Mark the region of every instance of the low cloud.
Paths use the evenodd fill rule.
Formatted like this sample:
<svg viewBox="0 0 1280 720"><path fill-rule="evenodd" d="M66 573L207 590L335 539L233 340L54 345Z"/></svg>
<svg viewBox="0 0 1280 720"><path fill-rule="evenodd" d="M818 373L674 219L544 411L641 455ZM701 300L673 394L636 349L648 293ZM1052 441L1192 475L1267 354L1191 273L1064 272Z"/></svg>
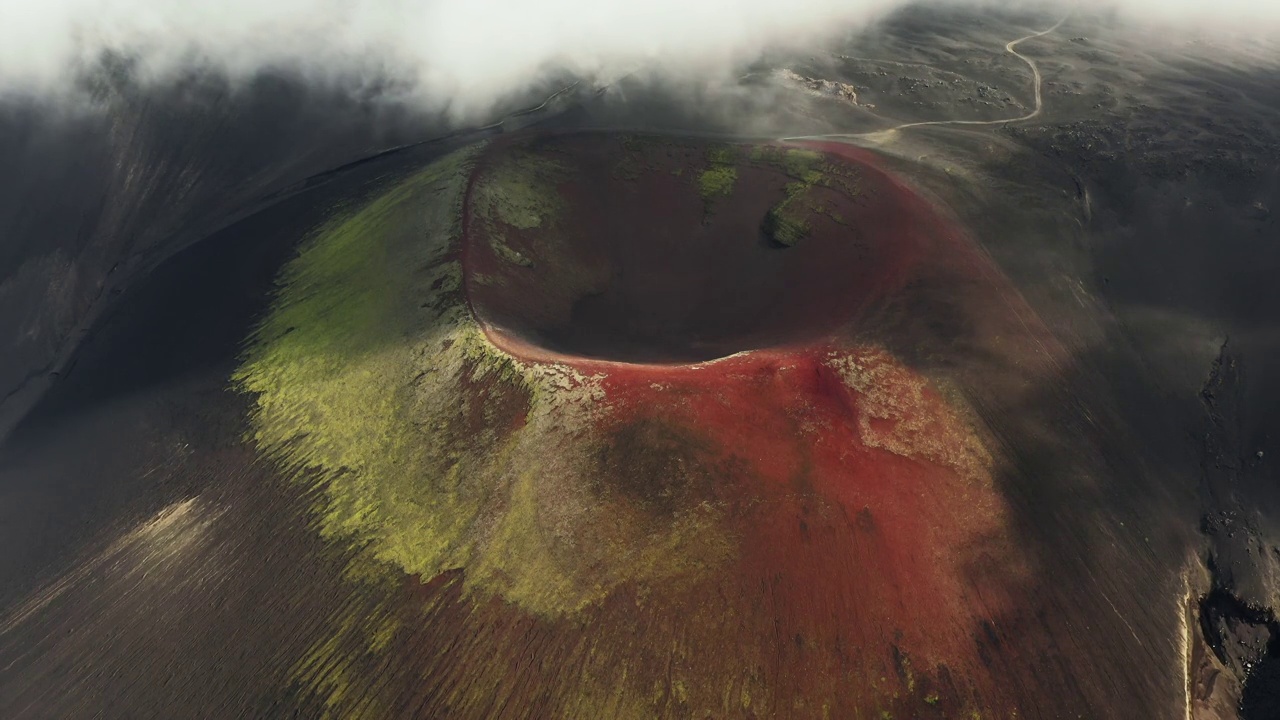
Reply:
<svg viewBox="0 0 1280 720"><path fill-rule="evenodd" d="M450 107L456 115L473 114L555 72L591 77L643 68L665 75L710 75L745 65L768 47L800 47L861 28L910 3L899 0L473 0L49 0L0 0L0 73L0 89L40 93L66 91L77 73L111 51L135 59L141 78L160 77L190 67L212 68L237 78L270 67L285 67L308 74L388 79L421 102ZM1080 3L1028 4L1049 11L1078 6L1089 12L1114 11L1127 22L1166 25L1203 33L1206 28L1263 33L1280 27L1280 4L1247 0L1084 0ZM966 0L938 0L963 5Z"/></svg>

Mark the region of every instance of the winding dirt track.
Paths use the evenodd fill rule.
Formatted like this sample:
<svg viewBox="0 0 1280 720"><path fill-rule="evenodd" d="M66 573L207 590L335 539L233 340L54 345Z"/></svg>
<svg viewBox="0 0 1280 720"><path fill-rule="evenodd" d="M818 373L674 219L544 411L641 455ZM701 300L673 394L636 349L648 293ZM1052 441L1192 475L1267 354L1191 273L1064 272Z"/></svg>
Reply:
<svg viewBox="0 0 1280 720"><path fill-rule="evenodd" d="M1011 41L1005 45L1005 50L1027 64L1033 72L1034 108L1030 113L1019 117L996 120L947 120L925 121L904 123L890 128L862 133L843 133L782 138L783 141L851 138L859 137L886 136L901 130L917 127L934 126L994 126L1017 122L1029 121L1039 116L1043 112L1042 77L1036 62L1015 50L1021 43L1047 35L1057 30L1071 15L1066 15L1051 27Z"/></svg>

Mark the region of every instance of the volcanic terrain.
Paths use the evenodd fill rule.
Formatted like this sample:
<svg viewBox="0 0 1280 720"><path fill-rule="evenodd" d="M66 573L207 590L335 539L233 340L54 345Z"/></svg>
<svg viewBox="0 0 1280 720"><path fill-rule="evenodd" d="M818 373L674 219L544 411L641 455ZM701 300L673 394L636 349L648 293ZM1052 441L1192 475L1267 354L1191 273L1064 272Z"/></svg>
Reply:
<svg viewBox="0 0 1280 720"><path fill-rule="evenodd" d="M1144 41L1101 17L912 7L831 46L761 59L726 89L673 90L638 76L536 88L472 130L448 130L446 120L278 72L236 88L210 73L144 83L125 63L84 70L94 112L69 116L24 98L0 98L0 344L0 715L7 717L875 718L1271 718L1276 712L1280 590L1276 430L1278 138L1275 76L1224 47Z"/></svg>

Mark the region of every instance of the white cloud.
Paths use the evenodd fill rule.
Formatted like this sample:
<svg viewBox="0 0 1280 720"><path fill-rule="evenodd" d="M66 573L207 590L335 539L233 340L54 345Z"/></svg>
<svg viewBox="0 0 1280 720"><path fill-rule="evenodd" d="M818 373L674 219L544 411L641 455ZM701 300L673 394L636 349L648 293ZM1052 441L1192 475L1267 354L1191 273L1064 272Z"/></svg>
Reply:
<svg viewBox="0 0 1280 720"><path fill-rule="evenodd" d="M423 98L474 110L525 86L552 67L586 75L645 64L666 73L710 73L748 61L766 45L800 45L861 26L907 3L903 0L0 0L0 87L63 88L79 62L92 61L104 48L138 53L144 71L158 74L193 64L212 65L235 76L267 66L281 63L316 73L383 71L407 80ZM1086 0L1093 10L1115 3L1125 18L1199 28L1233 25L1254 30L1280 27L1280 3L1260 0Z"/></svg>

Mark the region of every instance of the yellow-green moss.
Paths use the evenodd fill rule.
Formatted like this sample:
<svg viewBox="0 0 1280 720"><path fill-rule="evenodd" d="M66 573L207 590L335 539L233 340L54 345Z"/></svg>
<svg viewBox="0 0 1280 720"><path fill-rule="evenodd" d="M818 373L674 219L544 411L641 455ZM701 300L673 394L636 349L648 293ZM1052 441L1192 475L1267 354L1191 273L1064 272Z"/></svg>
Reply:
<svg viewBox="0 0 1280 720"><path fill-rule="evenodd" d="M698 178L699 191L705 201L710 201L720 197L726 197L731 194L737 179L737 169L731 166L716 166L703 171Z"/></svg>
<svg viewBox="0 0 1280 720"><path fill-rule="evenodd" d="M728 555L728 541L714 531L714 512L698 506L665 518L651 516L601 492L592 467L590 420L602 410L599 382L564 365L523 363L494 347L472 316L460 291L461 271L453 257L461 239L461 207L474 150L443 160L319 233L284 270L277 299L256 332L234 382L257 397L252 414L252 438L264 453L323 491L317 519L325 536L351 539L368 548L363 557L427 578L461 567L466 591L500 596L537 614L562 615L599 601L623 582L649 583L696 576ZM476 213L519 227L550 221L547 209L559 207L552 180L558 168L545 159L515 154L476 182Z"/></svg>
<svg viewBox="0 0 1280 720"><path fill-rule="evenodd" d="M724 145L715 145L707 150L708 167L699 174L697 180L699 191L703 200L708 204L719 198L731 195L736 183L738 175L736 164L738 157L733 147Z"/></svg>
<svg viewBox="0 0 1280 720"><path fill-rule="evenodd" d="M708 161L713 165L730 165L735 163L737 159L737 154L731 146L723 145L713 145L707 152Z"/></svg>
<svg viewBox="0 0 1280 720"><path fill-rule="evenodd" d="M527 153L514 153L498 159L498 165L485 173L475 189L474 200L477 214L484 219L503 223L526 230L540 227L560 214L564 204L556 191L556 183L565 176L566 170L557 162L546 157Z"/></svg>
<svg viewBox="0 0 1280 720"><path fill-rule="evenodd" d="M813 217L825 215L840 225L847 224L845 218L833 210L829 204L823 201L816 189L823 188L854 198L860 193L857 171L844 165L825 162L823 154L812 150L771 146L757 146L749 156L753 164L767 166L780 170L794 180L786 185L786 197L773 206L766 215L763 229L766 235L779 244L788 247L798 244L809 234Z"/></svg>

